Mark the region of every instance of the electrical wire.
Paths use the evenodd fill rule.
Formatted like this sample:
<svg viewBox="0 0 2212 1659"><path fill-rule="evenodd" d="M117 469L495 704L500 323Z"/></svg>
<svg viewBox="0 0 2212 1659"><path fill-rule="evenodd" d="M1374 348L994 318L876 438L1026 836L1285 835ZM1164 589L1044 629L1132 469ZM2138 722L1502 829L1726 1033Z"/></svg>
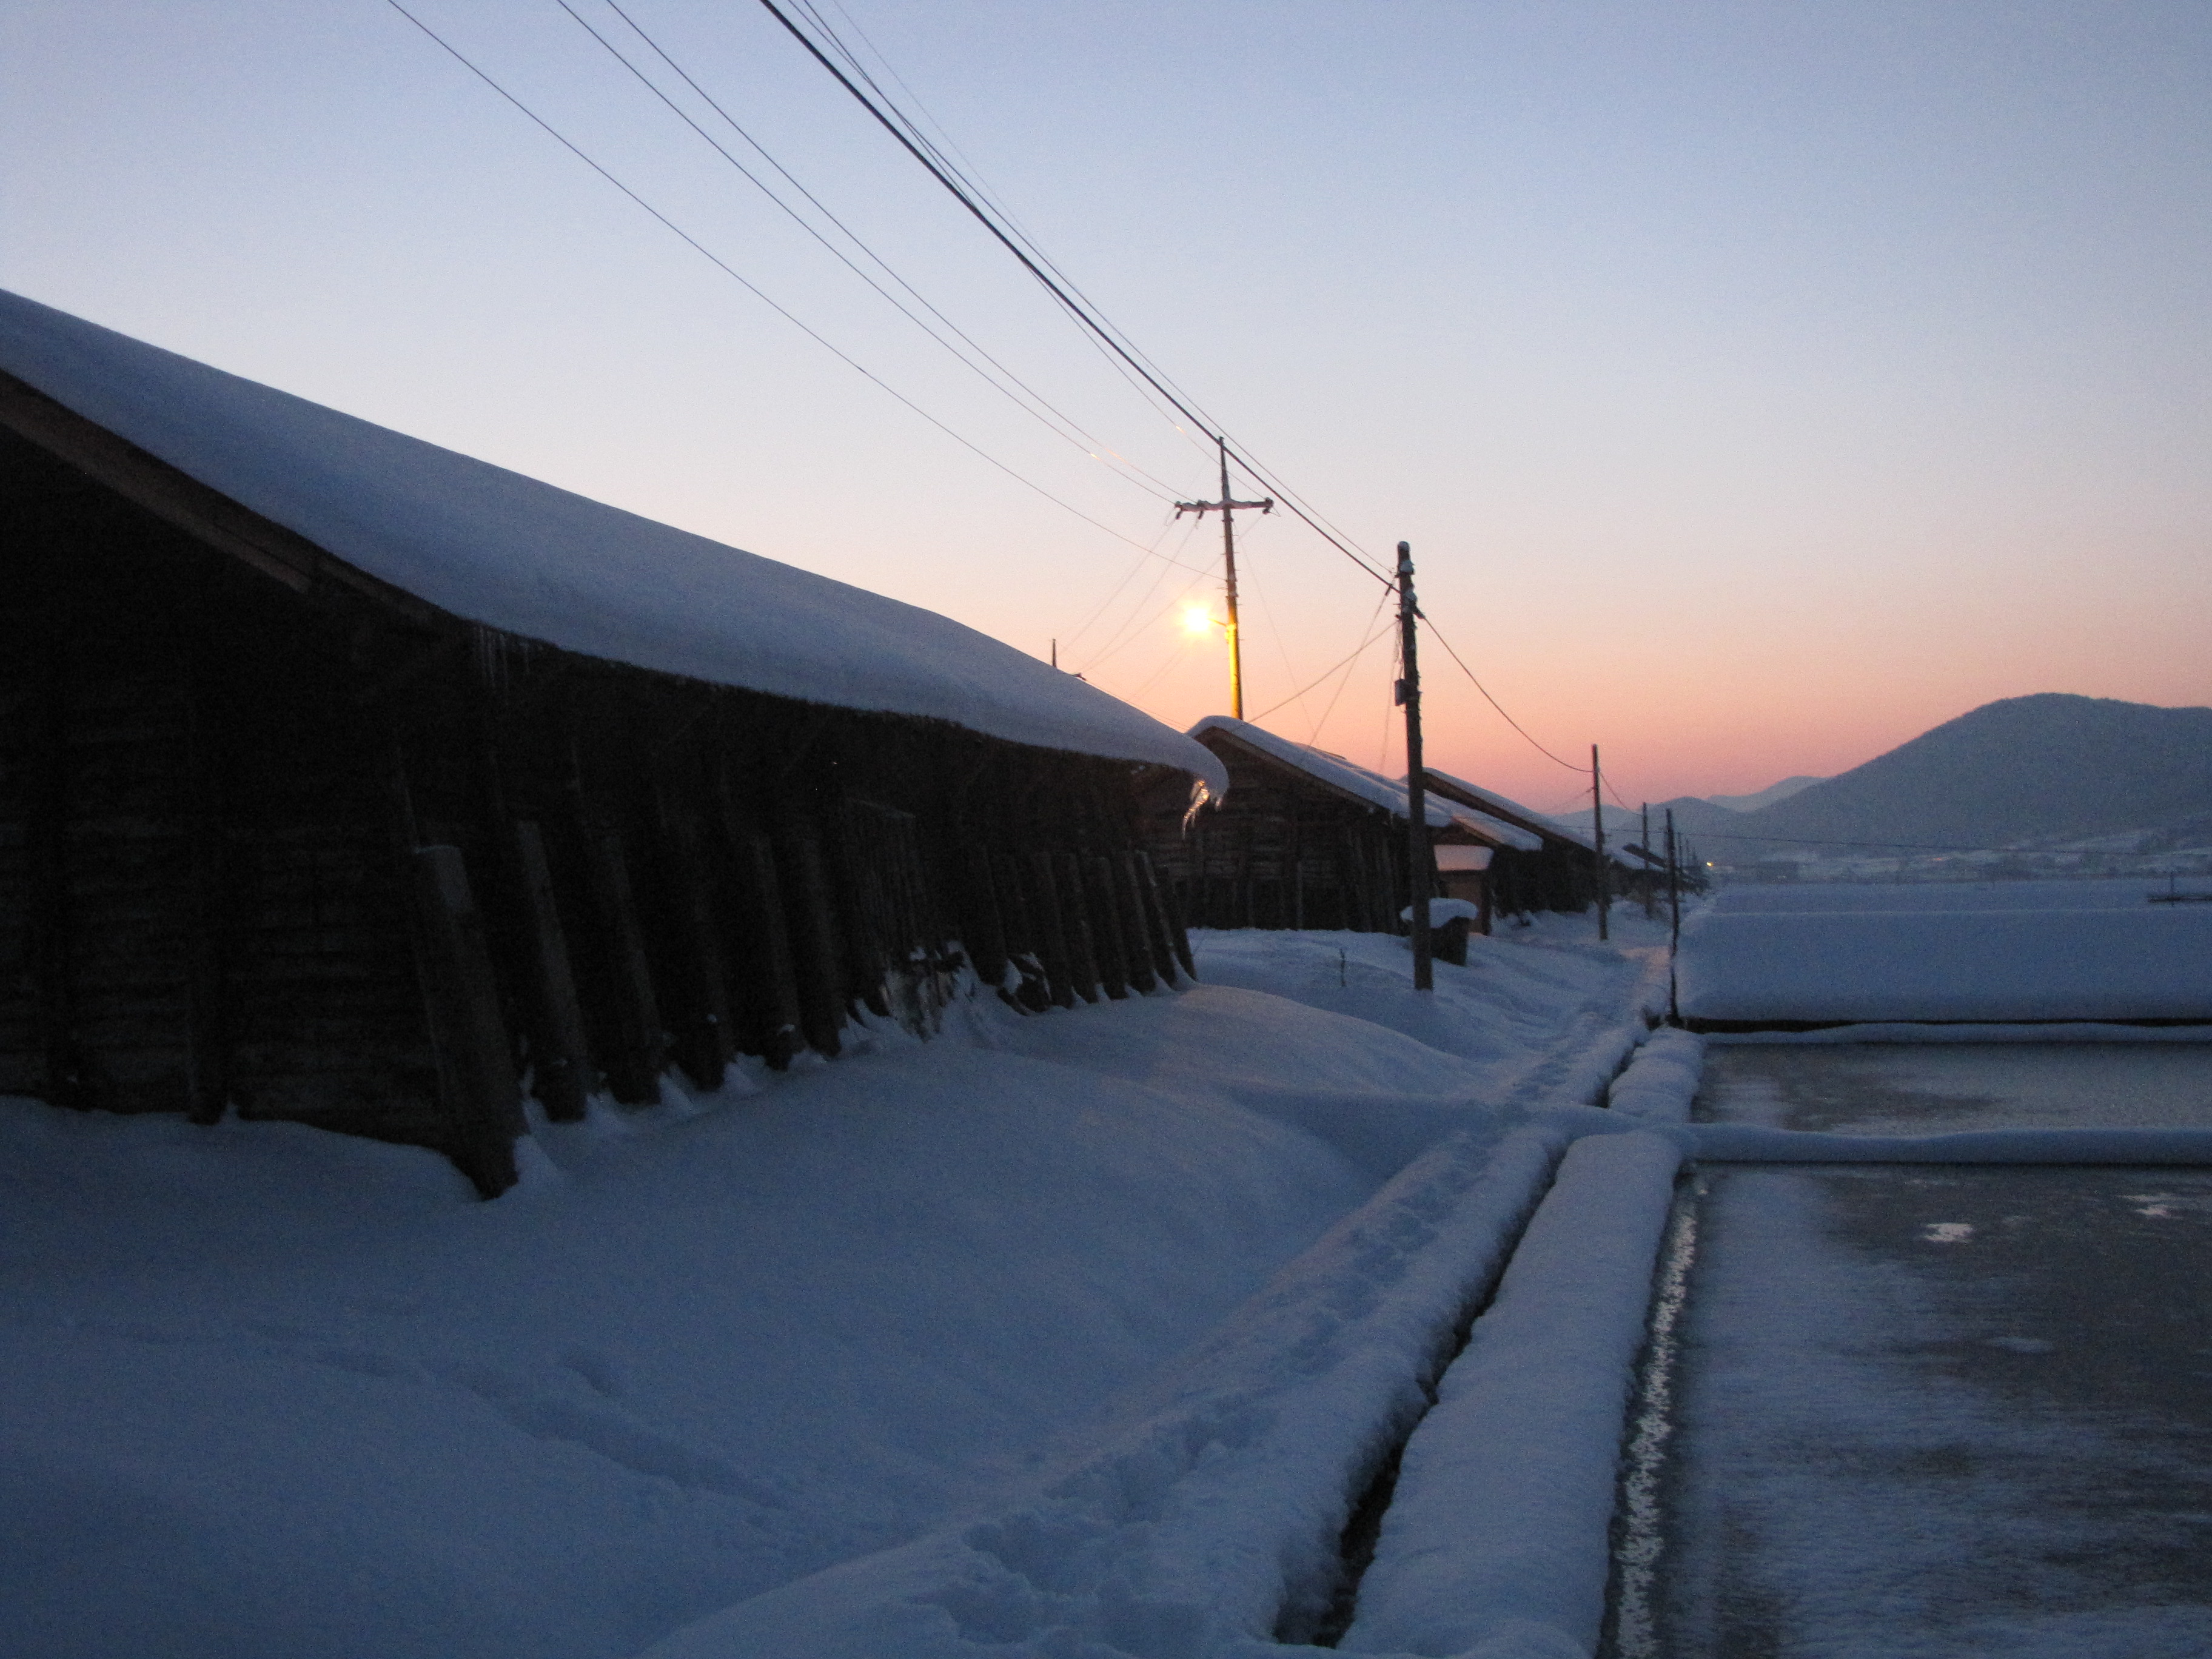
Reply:
<svg viewBox="0 0 2212 1659"><path fill-rule="evenodd" d="M1071 647L1094 627L1146 564L1140 556L1129 568L1115 587L1078 629L1066 639ZM1166 518L1152 549L1153 556L1163 559L1165 564L1173 568L1188 570L1195 568L1181 563L1180 559L1158 553L1160 543L1165 540L1182 515L1177 514ZM1185 527L1182 543L1179 544L1176 551L1179 555L1197 527L1194 520ZM1156 572L1153 587L1157 586L1163 572Z"/></svg>
<svg viewBox="0 0 2212 1659"><path fill-rule="evenodd" d="M1010 369L917 290L789 172L614 0L605 0L609 9L735 132L887 276L998 374L996 377L919 316L747 167L567 0L553 0L559 8L723 160L849 270L955 359L1059 439L1103 464L1109 447ZM1113 475L1166 501L1176 499L1172 487L1115 454L1113 459L1131 469Z"/></svg>
<svg viewBox="0 0 2212 1659"><path fill-rule="evenodd" d="M1369 575L1387 586L1393 579L1318 520L1293 493L1284 489L1227 441L1218 423L1200 413L1188 396L1104 317L1104 313L1041 252L987 207L969 179L947 161L861 68L860 74L871 83L866 91L774 0L759 0L764 9L1011 254L1080 326L1091 332L1186 419L1212 434L1225 453L1253 478L1278 492L1288 509ZM853 56L817 11L807 13L816 28L848 58Z"/></svg>
<svg viewBox="0 0 2212 1659"><path fill-rule="evenodd" d="M1134 462L1121 455L1083 427L1080 423L1051 404L1050 400L1025 382L1019 375L1002 363L986 348L963 330L902 276L856 233L847 225L795 176L742 126L665 49L615 0L605 0L605 3L675 73L726 123L820 212L893 281L904 289L963 342L1017 386L1050 411L1053 416L1063 422L1073 432L1120 464L1168 493L1164 499L1175 500L1176 493L1173 486L1158 478ZM788 213L793 210L770 192L772 198ZM1011 216L1006 214L994 203L994 207L1011 220ZM568 10L566 0L556 0ZM606 45L604 39L592 31L595 38L601 39L601 45ZM806 227L811 234L818 234L811 225ZM1092 454L1092 459L1102 459L1098 454ZM894 78L897 78L895 70L890 70ZM900 84L903 89L906 85L902 79ZM653 89L659 94L660 89L656 87ZM859 32L858 25L854 23L855 31ZM623 59L625 65L629 66L627 59ZM862 39L867 39L862 31ZM886 59L886 69L890 68Z"/></svg>
<svg viewBox="0 0 2212 1659"><path fill-rule="evenodd" d="M1514 731L1546 757L1571 770L1580 772L1587 769L1578 763L1564 760L1542 744L1526 731L1486 689L1425 612L1417 612L1422 621L1428 623L1430 633L1443 648L1482 696Z"/></svg>
<svg viewBox="0 0 2212 1659"><path fill-rule="evenodd" d="M1351 653L1334 664L1307 684L1278 702L1248 718L1255 723L1310 693L1338 672L1352 665L1384 634L1385 629L1372 629L1373 618L1370 615L1370 626L1371 630ZM1322 724L1325 724L1328 713L1325 710ZM1314 732L1316 739L1320 727L1317 724ZM1333 696L1329 708L1333 709L1334 702Z"/></svg>
<svg viewBox="0 0 2212 1659"><path fill-rule="evenodd" d="M1381 614L1388 597L1387 590L1369 619L1370 634L1366 641L1346 664L1342 676L1319 719L1313 726L1308 741L1310 746L1317 745L1328 721L1353 676L1352 665L1362 653L1379 637L1381 631L1373 628L1375 617Z"/></svg>
<svg viewBox="0 0 2212 1659"><path fill-rule="evenodd" d="M1212 574L1206 571L1191 580L1176 592L1165 605L1151 614L1141 625L1133 629L1125 629L1115 640L1086 663L1083 671L1087 674L1091 669L1109 659L1128 646L1145 637L1149 628L1187 600L1191 592ZM1132 693L1127 700L1132 701L1152 683L1149 679L1139 692Z"/></svg>
<svg viewBox="0 0 2212 1659"><path fill-rule="evenodd" d="M933 415L836 345L736 270L583 149L398 0L386 0L390 6L487 86L640 208L795 327L902 404L1003 473L1064 510L1130 545L1143 549L1145 544L1089 514L1009 466Z"/></svg>

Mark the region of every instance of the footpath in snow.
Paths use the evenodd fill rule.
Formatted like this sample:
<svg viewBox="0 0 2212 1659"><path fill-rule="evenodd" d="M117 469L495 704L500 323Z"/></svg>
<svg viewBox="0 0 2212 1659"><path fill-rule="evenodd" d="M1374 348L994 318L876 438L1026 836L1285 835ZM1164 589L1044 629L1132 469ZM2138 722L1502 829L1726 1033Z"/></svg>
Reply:
<svg viewBox="0 0 2212 1659"><path fill-rule="evenodd" d="M939 1041L878 1033L852 1059L775 1079L738 1076L718 1096L537 1131L523 1187L486 1205L434 1155L281 1125L121 1119L0 1102L0 1652L146 1659L622 1659L625 1656L1206 1655L1265 1650L1322 1626L1341 1577L1338 1534L1380 1462L1428 1408L1438 1371L1575 1137L1634 1121L1589 1111L1665 996L1655 928L1634 922L1629 948L1598 946L1586 919L1552 919L1486 942L1418 1000L1399 941L1360 934L1202 934L1200 986L1176 994L1024 1019L985 999L963 1004Z"/></svg>

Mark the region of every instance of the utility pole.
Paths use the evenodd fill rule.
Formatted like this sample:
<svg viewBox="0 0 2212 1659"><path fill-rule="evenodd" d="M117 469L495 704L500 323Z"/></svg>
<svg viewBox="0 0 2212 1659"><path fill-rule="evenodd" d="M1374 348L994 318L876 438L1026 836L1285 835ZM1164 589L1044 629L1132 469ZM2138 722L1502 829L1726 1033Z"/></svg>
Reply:
<svg viewBox="0 0 2212 1659"><path fill-rule="evenodd" d="M1655 875L1651 866L1649 805L1646 801L1641 807L1641 835L1638 845L1641 860L1642 893L1644 910L1647 920L1656 919Z"/></svg>
<svg viewBox="0 0 2212 1659"><path fill-rule="evenodd" d="M1675 958L1678 953L1680 922L1679 876L1675 830L1673 809L1668 808L1665 814L1666 848L1670 915L1669 993L1669 1020L1679 1024L1679 1006Z"/></svg>
<svg viewBox="0 0 2212 1659"><path fill-rule="evenodd" d="M1405 708L1408 811L1407 865L1414 989L1424 992L1433 990L1430 921L1430 898L1434 882L1431 848L1427 831L1417 649L1418 607L1413 586L1414 568L1408 544L1401 541L1396 549L1403 677L1397 684L1396 699Z"/></svg>
<svg viewBox="0 0 2212 1659"><path fill-rule="evenodd" d="M1591 768L1594 812L1594 854L1597 888L1598 933L1601 942L1609 939L1609 888L1605 849L1601 770L1598 745L1593 743Z"/></svg>
<svg viewBox="0 0 2212 1659"><path fill-rule="evenodd" d="M1226 617L1225 629L1230 660L1231 716L1242 720L1243 710L1241 664L1241 641L1233 530L1233 511L1245 508L1270 514L1274 505L1272 497L1255 502L1231 499L1225 437L1217 435L1220 460L1220 499L1217 501L1176 502L1176 516L1218 511L1222 515L1224 535L1224 586Z"/></svg>
<svg viewBox="0 0 2212 1659"><path fill-rule="evenodd" d="M1666 841L1670 915L1670 950L1678 946L1680 924L1679 874L1674 811L1669 807L1666 811Z"/></svg>

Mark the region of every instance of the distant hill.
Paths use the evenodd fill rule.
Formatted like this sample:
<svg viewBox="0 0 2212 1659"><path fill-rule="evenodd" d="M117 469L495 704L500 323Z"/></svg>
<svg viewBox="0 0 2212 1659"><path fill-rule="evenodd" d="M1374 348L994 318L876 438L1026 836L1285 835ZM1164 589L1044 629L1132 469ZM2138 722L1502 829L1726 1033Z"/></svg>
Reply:
<svg viewBox="0 0 2212 1659"><path fill-rule="evenodd" d="M1682 797L1669 801L1650 803L1650 811L1655 852L1663 846L1664 811L1670 807L1675 811L1677 835L1695 839L1707 830L1732 829L1741 823L1743 814L1701 798ZM1608 802L1605 815L1606 833L1609 846L1635 841L1643 830L1639 811ZM1587 806L1576 811L1550 815L1587 836L1591 830L1592 813Z"/></svg>
<svg viewBox="0 0 2212 1659"><path fill-rule="evenodd" d="M1717 795L1701 799L1712 804L1739 813L1756 811L1789 798L1817 783L1826 781L1825 778L1807 775L1800 775L1785 779L1754 793L1741 795Z"/></svg>
<svg viewBox="0 0 2212 1659"><path fill-rule="evenodd" d="M1861 766L1705 831L1741 858L1819 843L1903 843L1951 848L1984 848L2161 828L2212 813L2212 708L2160 707L2062 694L2043 694L1996 702L1944 724Z"/></svg>

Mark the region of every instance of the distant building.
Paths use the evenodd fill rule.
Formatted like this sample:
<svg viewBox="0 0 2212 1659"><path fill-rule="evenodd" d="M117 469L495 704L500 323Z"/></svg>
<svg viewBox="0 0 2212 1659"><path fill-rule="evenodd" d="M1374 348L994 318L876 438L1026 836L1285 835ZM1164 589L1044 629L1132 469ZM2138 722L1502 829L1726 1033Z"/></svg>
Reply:
<svg viewBox="0 0 2212 1659"><path fill-rule="evenodd" d="M1211 716L1190 728L1189 735L1216 756L1231 781L1226 796L1188 814L1170 792L1154 798L1146 814L1146 841L1163 884L1191 925L1212 927L1306 928L1396 933L1409 900L1407 823L1411 807L1405 786L1326 751L1286 739L1228 716ZM1543 845L1539 836L1478 809L1431 798L1425 816L1439 870L1434 893L1482 901L1484 865L1504 852L1533 853Z"/></svg>
<svg viewBox="0 0 2212 1659"><path fill-rule="evenodd" d="M1526 833L1534 842L1503 849L1492 860L1489 872L1492 905L1502 914L1524 914L1538 910L1582 912L1594 903L1597 894L1595 841L1575 830L1500 794L1435 769L1424 768L1425 787L1431 794L1463 809L1480 811ZM1608 854L1607 866L1618 892L1632 872L1622 861Z"/></svg>
<svg viewBox="0 0 2212 1659"><path fill-rule="evenodd" d="M803 1047L833 1055L858 1009L927 1030L966 968L1027 1007L1120 994L1188 971L1139 846L1139 788L1184 799L1228 782L1209 750L1079 680L940 617L666 527L210 368L17 297L0 294L0 507L7 525L9 599L0 610L0 1091L76 1107L286 1119L446 1150L487 1193L511 1182L524 1082L553 1118L579 1116L587 1091L649 1102L669 1065L710 1089L739 1052L784 1065Z"/></svg>

